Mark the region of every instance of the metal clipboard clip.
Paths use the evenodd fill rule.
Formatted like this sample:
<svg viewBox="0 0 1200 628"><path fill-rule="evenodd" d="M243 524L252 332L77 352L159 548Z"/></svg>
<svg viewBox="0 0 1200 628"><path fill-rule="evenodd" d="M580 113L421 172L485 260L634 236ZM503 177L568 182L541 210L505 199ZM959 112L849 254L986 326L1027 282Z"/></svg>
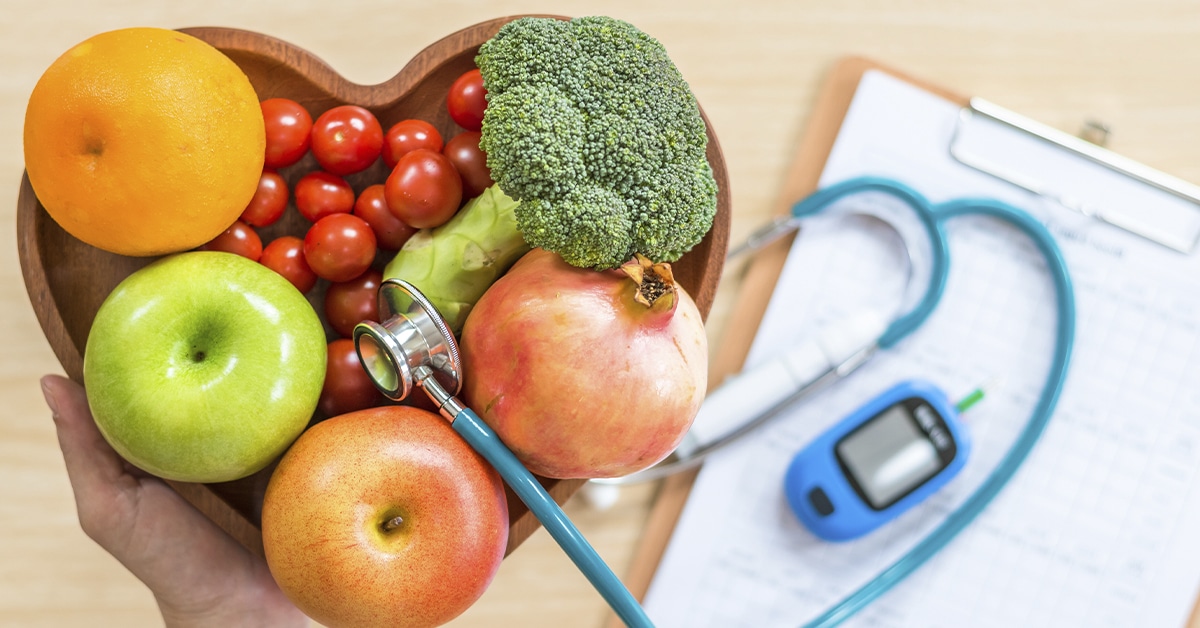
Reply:
<svg viewBox="0 0 1200 628"><path fill-rule="evenodd" d="M972 98L960 112L950 144L950 153L959 162L1076 211L1184 254L1194 253L1200 243L1200 187L1153 169L1086 141L1024 117L982 99ZM1123 176L1107 179L1104 185L1080 185L1060 182L1090 180L1088 171L1102 168ZM1071 159L1062 159L1063 149L1071 155Z"/></svg>

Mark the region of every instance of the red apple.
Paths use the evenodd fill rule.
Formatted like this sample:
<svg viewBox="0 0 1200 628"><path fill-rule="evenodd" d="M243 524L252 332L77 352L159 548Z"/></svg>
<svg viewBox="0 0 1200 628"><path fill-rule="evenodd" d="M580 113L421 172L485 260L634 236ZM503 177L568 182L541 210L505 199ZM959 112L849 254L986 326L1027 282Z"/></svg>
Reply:
<svg viewBox="0 0 1200 628"><path fill-rule="evenodd" d="M496 471L467 445L439 415L406 406L385 406L346 414L321 422L304 432L287 452L270 478L263 502L262 533L268 567L282 590L305 614L326 626L434 626L444 624L462 613L481 596L494 577L506 550L509 520L503 485Z"/></svg>

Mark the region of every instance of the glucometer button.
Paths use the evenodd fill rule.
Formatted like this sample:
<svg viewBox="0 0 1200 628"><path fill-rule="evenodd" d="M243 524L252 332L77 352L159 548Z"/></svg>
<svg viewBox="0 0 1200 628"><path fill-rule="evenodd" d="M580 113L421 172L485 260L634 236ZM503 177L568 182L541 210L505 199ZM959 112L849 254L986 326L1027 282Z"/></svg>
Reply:
<svg viewBox="0 0 1200 628"><path fill-rule="evenodd" d="M834 506L824 491L821 488L817 487L810 490L808 494L808 498L810 502L816 510L819 515L824 516L828 516L834 512Z"/></svg>

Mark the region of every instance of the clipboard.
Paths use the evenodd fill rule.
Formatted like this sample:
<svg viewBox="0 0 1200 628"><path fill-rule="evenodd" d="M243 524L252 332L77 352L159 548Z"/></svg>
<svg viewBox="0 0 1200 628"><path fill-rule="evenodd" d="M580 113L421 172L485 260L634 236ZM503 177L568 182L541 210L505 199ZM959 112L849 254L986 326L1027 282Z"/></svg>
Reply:
<svg viewBox="0 0 1200 628"><path fill-rule="evenodd" d="M860 81L868 71L879 71L967 109L972 108L972 99L870 59L856 56L840 59L832 68L819 94L800 145L789 166L773 212L773 216L786 216L795 201L815 191L822 172L833 148ZM738 295L738 307L731 312L722 338L710 364L709 383L710 389L741 369L784 266L794 237L788 236L764 247L745 268ZM642 536L625 577L626 585L637 598L644 598L684 508L698 473L698 468L666 478L659 488ZM1200 628L1200 598L1196 598L1187 624L1188 628ZM607 624L615 628L621 625L615 617Z"/></svg>

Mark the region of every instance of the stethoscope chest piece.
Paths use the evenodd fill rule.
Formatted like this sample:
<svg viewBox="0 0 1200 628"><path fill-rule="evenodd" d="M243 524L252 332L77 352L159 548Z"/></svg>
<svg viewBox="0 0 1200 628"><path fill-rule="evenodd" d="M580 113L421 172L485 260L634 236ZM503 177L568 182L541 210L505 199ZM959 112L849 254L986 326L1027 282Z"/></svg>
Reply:
<svg viewBox="0 0 1200 628"><path fill-rule="evenodd" d="M432 370L432 376L449 395L456 395L461 387L461 359L455 338L443 319L429 300L410 283L391 277L381 283L378 300L380 323L366 321L355 326L353 337L360 361L378 389L391 400L403 400L422 379L422 369Z"/></svg>
<svg viewBox="0 0 1200 628"><path fill-rule="evenodd" d="M462 365L457 344L453 334L435 307L418 289L403 280L392 278L382 282L378 293L380 322L364 321L355 327L353 336L359 360L377 388L387 397L397 401L406 398L416 386L422 388L457 433L492 465L510 488L528 507L627 625L639 627L653 627L637 601L608 567L541 484L505 445L494 431L472 410L464 406L455 396L461 388Z"/></svg>

